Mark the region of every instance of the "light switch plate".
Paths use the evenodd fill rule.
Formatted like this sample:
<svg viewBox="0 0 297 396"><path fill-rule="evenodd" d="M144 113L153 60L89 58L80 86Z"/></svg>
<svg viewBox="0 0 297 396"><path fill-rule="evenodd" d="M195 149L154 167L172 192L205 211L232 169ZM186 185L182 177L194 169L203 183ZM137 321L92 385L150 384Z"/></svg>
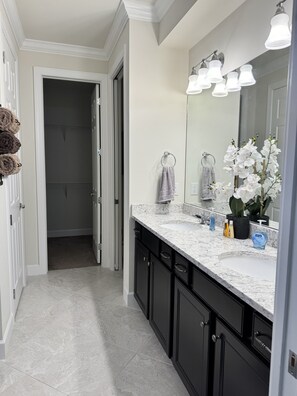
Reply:
<svg viewBox="0 0 297 396"><path fill-rule="evenodd" d="M297 355L293 351L289 350L289 358L288 367L288 371L293 377L297 379Z"/></svg>

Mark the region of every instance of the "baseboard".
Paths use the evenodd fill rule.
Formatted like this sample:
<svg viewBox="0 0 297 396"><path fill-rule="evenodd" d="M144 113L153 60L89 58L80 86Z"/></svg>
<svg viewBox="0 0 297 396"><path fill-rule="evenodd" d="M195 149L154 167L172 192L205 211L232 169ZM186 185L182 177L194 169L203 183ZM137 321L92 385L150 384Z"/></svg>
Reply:
<svg viewBox="0 0 297 396"><path fill-rule="evenodd" d="M134 297L134 292L130 292L130 293L125 290L124 291L124 300L126 305L131 308L138 309L139 309L139 306L136 301Z"/></svg>
<svg viewBox="0 0 297 396"><path fill-rule="evenodd" d="M6 327L3 338L4 339L0 340L0 360L4 360L5 358L8 347L12 334L14 322L14 318L12 312L11 314Z"/></svg>
<svg viewBox="0 0 297 396"><path fill-rule="evenodd" d="M46 273L43 268L39 265L28 265L27 268L27 274L28 276L32 276L45 275Z"/></svg>
<svg viewBox="0 0 297 396"><path fill-rule="evenodd" d="M76 236L87 235L91 235L93 234L93 230L90 228L86 228L88 229L80 229L52 230L47 233L48 238L61 237Z"/></svg>

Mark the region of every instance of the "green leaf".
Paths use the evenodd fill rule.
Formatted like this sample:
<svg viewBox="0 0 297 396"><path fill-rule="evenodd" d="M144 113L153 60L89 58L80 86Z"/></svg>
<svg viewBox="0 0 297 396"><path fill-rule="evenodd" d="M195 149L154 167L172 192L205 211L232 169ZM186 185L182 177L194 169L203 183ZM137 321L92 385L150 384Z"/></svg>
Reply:
<svg viewBox="0 0 297 396"><path fill-rule="evenodd" d="M232 214L237 217L243 217L244 215L244 210L245 206L242 200L240 199L238 199L233 196L229 199L229 204Z"/></svg>

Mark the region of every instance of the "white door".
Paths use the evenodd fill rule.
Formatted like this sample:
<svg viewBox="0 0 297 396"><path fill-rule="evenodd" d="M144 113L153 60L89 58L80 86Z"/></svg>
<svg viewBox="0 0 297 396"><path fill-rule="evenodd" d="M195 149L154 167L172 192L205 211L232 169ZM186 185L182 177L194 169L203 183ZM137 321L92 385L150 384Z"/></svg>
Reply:
<svg viewBox="0 0 297 396"><path fill-rule="evenodd" d="M268 99L268 113L267 120L268 126L267 130L278 140L278 147L284 147L284 136L285 128L286 110L287 88L287 81L285 80L271 86L269 90ZM270 205L267 214L274 221L279 222L280 212L280 194ZM280 172L282 175L282 151L279 155Z"/></svg>
<svg viewBox="0 0 297 396"><path fill-rule="evenodd" d="M21 179L21 172L16 175L9 176L7 180L7 193L10 216L10 249L11 265L12 291L14 302L14 313L16 312L24 284L24 245L23 222L22 210L24 206L22 202ZM4 97L3 106L10 109L16 114L18 113L17 108L17 61L3 33L2 35L3 55L3 84L4 82L3 91ZM20 151L16 154L20 157Z"/></svg>
<svg viewBox="0 0 297 396"><path fill-rule="evenodd" d="M101 148L100 105L100 89L99 85L96 85L93 92L92 97L91 115L92 119L92 188L93 218L93 248L96 259L98 264L102 263L101 262L101 206L102 208L101 200L102 202L101 193Z"/></svg>

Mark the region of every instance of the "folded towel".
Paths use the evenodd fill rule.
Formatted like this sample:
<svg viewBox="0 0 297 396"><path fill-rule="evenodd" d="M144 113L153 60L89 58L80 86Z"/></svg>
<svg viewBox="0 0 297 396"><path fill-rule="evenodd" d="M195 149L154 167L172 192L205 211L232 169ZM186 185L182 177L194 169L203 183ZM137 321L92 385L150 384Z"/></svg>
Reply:
<svg viewBox="0 0 297 396"><path fill-rule="evenodd" d="M211 167L204 167L202 168L201 189L201 199L202 201L213 200L215 196L213 191L211 187L212 184L215 183L215 174L214 169L211 165Z"/></svg>
<svg viewBox="0 0 297 396"><path fill-rule="evenodd" d="M2 154L4 155L0 155L0 175L5 176L16 174L20 171L22 164L21 164L19 159L16 155L12 154Z"/></svg>
<svg viewBox="0 0 297 396"><path fill-rule="evenodd" d="M159 193L159 197L158 202L161 203L168 203L172 200L174 200L175 188L175 177L174 168L170 166L163 166L163 168L160 187Z"/></svg>
<svg viewBox="0 0 297 396"><path fill-rule="evenodd" d="M21 144L19 140L10 132L1 132L0 135L0 154L6 154L11 153L9 154L14 154L18 151L21 146Z"/></svg>
<svg viewBox="0 0 297 396"><path fill-rule="evenodd" d="M20 128L20 123L14 115L10 110L2 107L0 107L0 130L3 131L8 131L14 133L14 134L18 132Z"/></svg>

